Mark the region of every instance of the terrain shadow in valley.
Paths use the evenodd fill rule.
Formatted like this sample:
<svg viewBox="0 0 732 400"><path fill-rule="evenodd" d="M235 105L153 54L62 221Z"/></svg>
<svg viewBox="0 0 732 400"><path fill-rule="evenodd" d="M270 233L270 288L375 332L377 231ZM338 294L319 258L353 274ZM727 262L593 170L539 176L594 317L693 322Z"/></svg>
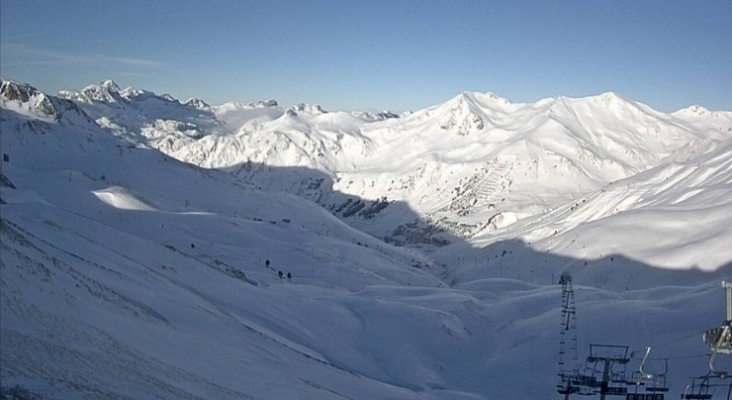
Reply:
<svg viewBox="0 0 732 400"><path fill-rule="evenodd" d="M435 260L444 265L450 265L452 273L450 277L452 285L479 279L496 277L526 281L541 285L548 284L557 284L560 276L564 272L570 273L574 278L575 283L619 292L664 286L692 286L732 276L732 261L711 271L705 271L694 265L682 268L671 268L653 265L632 259L622 254L601 255L593 258L577 258L533 249L530 244L519 239L512 239L491 244L481 248L470 248L459 251L446 249Z"/></svg>
<svg viewBox="0 0 732 400"><path fill-rule="evenodd" d="M398 246L411 248L432 258L443 270L438 278L451 286L486 278L505 278L525 281L540 285L556 284L563 272L571 273L578 284L616 291L634 290L663 286L692 286L732 276L732 260L712 271L705 271L693 265L681 268L670 268L648 264L620 254L606 254L588 258L578 258L537 250L520 238L496 242L484 247L473 247L467 240L426 221L405 202L383 199L365 199L335 190L333 178L322 171L305 167L280 167L249 163L224 169L239 178L261 189L286 192L311 200L351 226L388 243Z"/></svg>

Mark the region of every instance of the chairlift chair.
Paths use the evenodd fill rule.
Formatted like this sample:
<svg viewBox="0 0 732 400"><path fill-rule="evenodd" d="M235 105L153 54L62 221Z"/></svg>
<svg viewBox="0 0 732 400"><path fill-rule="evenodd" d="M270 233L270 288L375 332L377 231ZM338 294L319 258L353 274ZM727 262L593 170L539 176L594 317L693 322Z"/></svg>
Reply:
<svg viewBox="0 0 732 400"><path fill-rule="evenodd" d="M668 371L668 360L664 359L664 368L662 372L650 372L645 368L651 351L651 347L647 347L638 370L632 373L631 378L627 383L628 391L626 395L626 400L665 400L666 394L669 390L666 380L666 375Z"/></svg>
<svg viewBox="0 0 732 400"><path fill-rule="evenodd" d="M633 393L627 393L626 396L626 400L665 400L665 395L656 393L657 394L641 393L637 394Z"/></svg>
<svg viewBox="0 0 732 400"><path fill-rule="evenodd" d="M566 371L559 372L560 381L557 385L557 390L559 394L567 395L579 393L581 389L577 382L578 373L571 374Z"/></svg>
<svg viewBox="0 0 732 400"><path fill-rule="evenodd" d="M654 378L651 382L646 385L645 390L648 393L665 393L669 392L669 388L665 376L660 376Z"/></svg>
<svg viewBox="0 0 732 400"><path fill-rule="evenodd" d="M663 358L664 364L664 368L663 372L650 372L646 370L646 363L651 351L651 346L646 347L646 351L639 367L639 376L646 381L645 390L648 393L664 393L669 391L669 388L666 382L666 375L668 372L668 360ZM653 396L653 400L657 400L654 398L659 396Z"/></svg>
<svg viewBox="0 0 732 400"><path fill-rule="evenodd" d="M714 387L709 384L709 377L701 377L699 378L693 378L691 384L687 385L684 391L681 395L681 400L709 400L713 398L714 392Z"/></svg>
<svg viewBox="0 0 732 400"><path fill-rule="evenodd" d="M666 395L669 390L669 388L666 383L665 377L656 377L650 380L643 378L637 370L631 377L631 380L627 382L627 389L626 400L666 400Z"/></svg>
<svg viewBox="0 0 732 400"><path fill-rule="evenodd" d="M705 332L703 336L704 342L714 351L724 354L732 354L732 331L730 328L731 321L727 320L719 327L710 329Z"/></svg>

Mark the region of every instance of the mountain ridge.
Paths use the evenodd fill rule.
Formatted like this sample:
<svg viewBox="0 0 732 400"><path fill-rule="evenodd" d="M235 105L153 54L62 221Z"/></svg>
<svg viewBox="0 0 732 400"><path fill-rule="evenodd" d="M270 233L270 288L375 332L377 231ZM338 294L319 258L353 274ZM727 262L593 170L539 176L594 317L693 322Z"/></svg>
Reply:
<svg viewBox="0 0 732 400"><path fill-rule="evenodd" d="M691 140L639 172L619 170L613 183L576 168L592 164L573 155L571 132L558 123L531 137L546 121L547 102L525 107L522 121L496 128L493 135L452 135L439 128L440 115L373 121L342 112L284 117L281 107L238 107L226 117L148 96L130 100L118 109L105 103L76 105L92 119L78 119L75 112L56 107L58 119L35 104L36 93L23 102L0 97L0 144L4 156L0 183L0 279L1 391L26 389L42 399L241 399L298 398L306 400L371 399L437 400L514 398L542 400L556 393L558 333L562 294L556 278L565 271L575 276L580 354L586 353L586 343L623 343L637 354L655 343L654 358L669 358L667 380L671 394L682 392L689 378L706 372L709 350L697 332L717 326L724 317L724 296L718 283L732 274L730 203L732 197L731 146L723 131ZM566 141L550 152L542 147L558 137ZM169 155L176 152L200 160L182 162ZM640 360L633 356L627 371L636 371ZM223 163L223 168L203 168L204 162ZM44 94L51 105L68 102ZM193 144L210 146L191 152Z"/></svg>
<svg viewBox="0 0 732 400"><path fill-rule="evenodd" d="M438 232L420 232L424 227L409 228L416 222L390 216L379 222L381 215L388 215L388 202L401 200L445 231L468 239L482 231L499 229L580 199L614 182L689 156L684 147L704 148L693 143L725 141L732 137L732 112L707 112L696 108L667 115L613 92L580 98L554 97L531 103L513 103L493 93L462 92L446 102L396 118L373 120L359 113L327 112L317 105L301 104L286 110L273 101L243 104L230 103L201 110L206 114L169 113L162 119L157 107L146 111L144 102L131 100L148 118L125 126L126 114L112 115L102 99L98 108L80 103L89 112L104 119L106 128L125 136L116 126L144 133L129 140L144 143L180 160L208 168L226 169L258 187L301 195L331 210L347 211L346 200L319 185L314 176L271 177L265 168L254 172L248 165L302 166L318 170L333 178L335 191L367 199L382 211L363 221L350 212L339 217L382 239L409 232L431 243L442 234ZM98 86L115 88L109 81L102 81Z"/></svg>

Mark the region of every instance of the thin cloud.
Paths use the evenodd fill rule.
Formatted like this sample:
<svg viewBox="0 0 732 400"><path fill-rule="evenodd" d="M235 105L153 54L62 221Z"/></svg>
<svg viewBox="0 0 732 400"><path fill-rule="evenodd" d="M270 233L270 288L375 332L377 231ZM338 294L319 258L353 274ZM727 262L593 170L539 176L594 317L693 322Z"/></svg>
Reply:
<svg viewBox="0 0 732 400"><path fill-rule="evenodd" d="M34 32L26 34L7 36L2 39L9 41L17 41L24 40L42 38L54 37L60 35L64 31L56 31L55 33L49 32Z"/></svg>
<svg viewBox="0 0 732 400"><path fill-rule="evenodd" d="M41 65L92 65L113 64L138 67L151 68L162 68L172 66L169 62L140 58L112 56L97 54L70 54L38 48L25 45L13 44L2 44L0 47L1 58L6 61L15 57L24 58L28 60L16 60L2 63L8 66Z"/></svg>
<svg viewBox="0 0 732 400"><path fill-rule="evenodd" d="M84 45L86 46L91 45L108 44L127 43L134 42L134 40L128 39L101 39L81 41L75 40L58 40L70 31L55 31L53 32L38 32L21 35L7 36L2 38L4 42L11 43L26 43L26 46L34 48L47 48L55 46L60 46L72 44L79 46Z"/></svg>

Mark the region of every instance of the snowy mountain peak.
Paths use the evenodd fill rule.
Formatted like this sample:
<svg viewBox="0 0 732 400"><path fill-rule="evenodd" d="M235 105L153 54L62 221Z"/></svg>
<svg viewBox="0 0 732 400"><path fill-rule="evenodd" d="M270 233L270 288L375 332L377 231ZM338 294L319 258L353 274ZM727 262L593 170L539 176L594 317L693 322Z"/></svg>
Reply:
<svg viewBox="0 0 732 400"><path fill-rule="evenodd" d="M61 113L54 105L49 97L32 86L25 83L19 83L0 79L0 94L3 106L25 115L33 115L48 120L58 121L61 117Z"/></svg>
<svg viewBox="0 0 732 400"><path fill-rule="evenodd" d="M132 87L128 87L123 90L117 91L123 99L132 100L144 100L153 97L159 97L154 93L146 90L136 89ZM109 92L114 92L113 87ZM165 94L164 96L158 96L164 98Z"/></svg>
<svg viewBox="0 0 732 400"><path fill-rule="evenodd" d="M199 109L205 110L210 109L210 105L203 100L198 98L193 97L184 102L183 105L193 107Z"/></svg>
<svg viewBox="0 0 732 400"><path fill-rule="evenodd" d="M262 100L254 102L243 103L234 101L230 101L214 107L220 111L229 112L227 111L240 110L263 109L270 108L275 108L279 106L278 102L273 99L268 100Z"/></svg>
<svg viewBox="0 0 732 400"><path fill-rule="evenodd" d="M374 113L373 112L357 111L351 112L350 114L355 117L360 118L371 121L381 121L385 120L390 119L400 118L400 115L394 113L388 110L383 111Z"/></svg>
<svg viewBox="0 0 732 400"><path fill-rule="evenodd" d="M476 92L468 92L466 91L459 94L452 99L449 103L452 103L457 106L461 107L465 104L471 104L475 102Z"/></svg>
<svg viewBox="0 0 732 400"><path fill-rule="evenodd" d="M474 106L482 110L493 110L501 112L506 112L512 110L514 104L511 101L492 92L487 92L483 93L479 92L470 92L466 91L455 97L452 101L465 102Z"/></svg>
<svg viewBox="0 0 732 400"><path fill-rule="evenodd" d="M438 107L439 117L439 128L444 131L460 136L466 136L473 132L484 128L484 123L480 113L480 106L476 104L474 93L463 92L443 105Z"/></svg>
<svg viewBox="0 0 732 400"><path fill-rule="evenodd" d="M504 100L508 101L506 99L492 92L485 92L483 95L488 98L493 99Z"/></svg>
<svg viewBox="0 0 732 400"><path fill-rule="evenodd" d="M14 111L20 114L41 119L41 120L58 122L63 120L66 116L66 122L72 123L81 121L94 123L91 118L73 102L46 95L45 93L39 91L34 87L28 84L4 80L0 78L0 102L4 108Z"/></svg>
<svg viewBox="0 0 732 400"><path fill-rule="evenodd" d="M512 103L507 99L492 92L478 93L480 92L465 92L477 102L480 102L485 104L489 104L501 106L511 105Z"/></svg>
<svg viewBox="0 0 732 400"><path fill-rule="evenodd" d="M683 121L683 123L689 126L693 129L704 132L705 136L719 140L726 140L732 137L732 111L712 111L700 105L694 105L687 108L681 109L672 113L671 116Z"/></svg>
<svg viewBox="0 0 732 400"><path fill-rule="evenodd" d="M120 91L120 87L118 86L116 82L110 79L101 80L98 84L99 87L111 92L118 92Z"/></svg>
<svg viewBox="0 0 732 400"><path fill-rule="evenodd" d="M86 95L95 100L102 101L115 101L117 96L113 96L119 94L121 90L119 86L114 81L110 79L105 80L98 82L100 83L90 85L84 88L81 92Z"/></svg>
<svg viewBox="0 0 732 400"><path fill-rule="evenodd" d="M614 105L627 104L636 105L637 103L635 101L631 100L616 92L609 91L593 97L592 98L593 101L601 103L606 106Z"/></svg>
<svg viewBox="0 0 732 400"><path fill-rule="evenodd" d="M97 102L115 103L124 102L125 100L118 85L112 79L107 79L97 83L89 85L78 92L70 91L61 91L58 93L58 97L69 100L90 104ZM133 89L129 88L126 90L130 91Z"/></svg>
<svg viewBox="0 0 732 400"><path fill-rule="evenodd" d="M399 118L400 116L388 110L385 110L374 114L377 119L381 119L382 120Z"/></svg>
<svg viewBox="0 0 732 400"><path fill-rule="evenodd" d="M159 97L168 101L173 102L178 102L178 100L174 97L171 95L167 93L165 93L159 96Z"/></svg>
<svg viewBox="0 0 732 400"><path fill-rule="evenodd" d="M327 113L320 105L314 104L309 104L301 103L292 108L294 111L300 113L306 113L314 115L321 115Z"/></svg>
<svg viewBox="0 0 732 400"><path fill-rule="evenodd" d="M24 103L29 101L31 97L42 95L39 91L29 84L10 81L0 79L0 94L3 100L20 102Z"/></svg>
<svg viewBox="0 0 732 400"><path fill-rule="evenodd" d="M259 107L276 107L278 106L278 102L277 101L273 99L270 99L265 101L266 100L259 101L255 103L254 104Z"/></svg>
<svg viewBox="0 0 732 400"><path fill-rule="evenodd" d="M693 105L687 108L687 110L691 113L698 115L702 115L709 114L710 110L700 105Z"/></svg>

